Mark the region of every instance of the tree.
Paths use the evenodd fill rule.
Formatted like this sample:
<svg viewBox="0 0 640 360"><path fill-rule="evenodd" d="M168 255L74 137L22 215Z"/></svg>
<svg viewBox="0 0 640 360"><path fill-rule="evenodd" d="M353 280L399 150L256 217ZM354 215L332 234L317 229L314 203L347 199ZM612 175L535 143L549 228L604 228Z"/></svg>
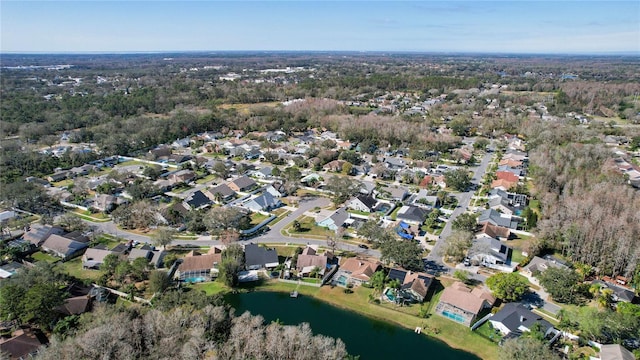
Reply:
<svg viewBox="0 0 640 360"><path fill-rule="evenodd" d="M345 175L351 175L353 170L353 165L349 162L345 162L342 166L342 174Z"/></svg>
<svg viewBox="0 0 640 360"><path fill-rule="evenodd" d="M462 261L466 255L468 249L471 247L472 243L473 234L467 231L459 230L454 230L450 236L445 239L443 246L440 250L441 251L440 255L446 258L451 261L458 262Z"/></svg>
<svg viewBox="0 0 640 360"><path fill-rule="evenodd" d="M462 270L455 270L453 274L454 278L464 283L468 283L470 278L470 274L468 271Z"/></svg>
<svg viewBox="0 0 640 360"><path fill-rule="evenodd" d="M164 247L170 244L174 239L176 234L176 230L171 228L165 227L159 227L151 237L157 247L158 246Z"/></svg>
<svg viewBox="0 0 640 360"><path fill-rule="evenodd" d="M458 191L466 191L471 184L471 178L467 170L461 168L449 171L444 174L447 186L448 186Z"/></svg>
<svg viewBox="0 0 640 360"><path fill-rule="evenodd" d="M242 210L236 207L230 206L224 207L214 208L208 211L204 217L203 222L207 229L214 234L219 235L226 230L232 230L237 231L244 227L248 221L251 222L246 213Z"/></svg>
<svg viewBox="0 0 640 360"><path fill-rule="evenodd" d="M529 283L527 279L516 273L499 273L489 277L486 281L486 284L495 296L507 302L519 301L529 290Z"/></svg>
<svg viewBox="0 0 640 360"><path fill-rule="evenodd" d="M156 293L160 293L167 289L171 283L171 279L169 277L167 272L158 270L152 270L149 275L149 288L151 292Z"/></svg>
<svg viewBox="0 0 640 360"><path fill-rule="evenodd" d="M573 303L577 302L579 296L578 287L580 280L580 276L574 270L561 268L550 267L543 272L538 276L540 283L553 298L556 301L564 303Z"/></svg>
<svg viewBox="0 0 640 360"><path fill-rule="evenodd" d="M300 232L301 228L301 224L298 220L294 220L292 224L292 227L295 232Z"/></svg>
<svg viewBox="0 0 640 360"><path fill-rule="evenodd" d="M469 213L463 213L456 218L452 223L452 228L455 230L461 230L470 232L474 232L477 227L477 220L476 215Z"/></svg>
<svg viewBox="0 0 640 360"><path fill-rule="evenodd" d="M120 206L112 212L112 217L116 223L126 229L146 229L157 223L157 206L146 199L137 201L131 204Z"/></svg>
<svg viewBox="0 0 640 360"><path fill-rule="evenodd" d="M33 322L41 326L42 328L49 329L57 316L54 311L56 307L62 304L67 293L57 285L48 283L39 283L29 288L20 304L20 319L24 322Z"/></svg>
<svg viewBox="0 0 640 360"><path fill-rule="evenodd" d="M114 273L116 268L121 261L120 255L116 254L108 254L103 260L102 265L101 263L100 269L106 272L107 274L111 275Z"/></svg>
<svg viewBox="0 0 640 360"><path fill-rule="evenodd" d="M362 187L361 183L350 178L344 177L334 176L327 180L326 189L333 193L333 199L335 204L341 204L351 197L355 195L359 192Z"/></svg>
<svg viewBox="0 0 640 360"><path fill-rule="evenodd" d="M480 150L484 150L489 144L489 140L481 137L476 140L473 145L474 148Z"/></svg>
<svg viewBox="0 0 640 360"><path fill-rule="evenodd" d="M87 224L78 217L70 213L66 213L59 218L59 225L63 227L70 232L78 231L82 232L88 229Z"/></svg>
<svg viewBox="0 0 640 360"><path fill-rule="evenodd" d="M221 161L217 161L213 164L212 168L213 172L219 177L223 179L227 179L229 172L225 164Z"/></svg>
<svg viewBox="0 0 640 360"><path fill-rule="evenodd" d="M546 343L537 340L533 338L524 337L517 338L506 340L498 353L498 358L501 360L559 360L560 358L554 351L550 349Z"/></svg>
<svg viewBox="0 0 640 360"><path fill-rule="evenodd" d="M219 265L219 271L218 278L226 285L232 287L236 286L238 283L238 273L244 269L244 249L238 244L233 244L228 246L223 251L221 255L222 259Z"/></svg>
<svg viewBox="0 0 640 360"><path fill-rule="evenodd" d="M420 271L422 268L422 264L421 260L423 251L421 247L417 242L404 240L399 240L392 238L381 243L380 247L381 259L388 262L395 263L404 268L409 270Z"/></svg>
<svg viewBox="0 0 640 360"><path fill-rule="evenodd" d="M382 271L377 271L370 277L370 282L374 289L377 293L381 294L384 288L385 282L387 278L386 274Z"/></svg>
<svg viewBox="0 0 640 360"><path fill-rule="evenodd" d="M362 236L370 242L372 242L379 237L379 235L382 229L375 220L368 219L364 223L357 231L358 235Z"/></svg>

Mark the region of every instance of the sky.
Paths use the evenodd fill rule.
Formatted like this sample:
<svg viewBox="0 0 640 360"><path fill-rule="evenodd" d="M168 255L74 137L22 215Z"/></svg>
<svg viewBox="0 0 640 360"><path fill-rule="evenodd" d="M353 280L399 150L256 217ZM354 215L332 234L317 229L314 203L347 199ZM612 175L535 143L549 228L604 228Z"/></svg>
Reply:
<svg viewBox="0 0 640 360"><path fill-rule="evenodd" d="M0 52L130 52L267 50L272 51L390 51L490 53L550 53L557 54L640 53L640 1L539 0L535 1L401 1L242 1L54 1L0 0Z"/></svg>

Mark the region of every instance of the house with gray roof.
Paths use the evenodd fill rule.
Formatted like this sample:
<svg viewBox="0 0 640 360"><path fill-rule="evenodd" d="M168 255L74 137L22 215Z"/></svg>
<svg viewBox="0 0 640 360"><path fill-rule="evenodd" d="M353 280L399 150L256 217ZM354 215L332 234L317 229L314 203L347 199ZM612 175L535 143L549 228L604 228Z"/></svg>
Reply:
<svg viewBox="0 0 640 360"><path fill-rule="evenodd" d="M524 333L532 330L534 325L539 324L541 332L546 336L554 330L553 325L540 316L532 312L520 303L508 303L498 312L489 319L492 326L500 331L504 335L518 336Z"/></svg>
<svg viewBox="0 0 640 360"><path fill-rule="evenodd" d="M85 251L82 257L82 267L88 269L99 269L103 262L106 256L112 254L118 254L110 250L98 248L90 248Z"/></svg>
<svg viewBox="0 0 640 360"><path fill-rule="evenodd" d="M397 220L403 221L410 224L421 225L426 219L430 211L424 209L420 207L408 205L403 205L397 213Z"/></svg>
<svg viewBox="0 0 640 360"><path fill-rule="evenodd" d="M229 187L233 190L237 192L244 192L249 190L256 186L257 184L254 180L246 176L242 176L240 177L235 179L229 183L228 184Z"/></svg>
<svg viewBox="0 0 640 360"><path fill-rule="evenodd" d="M264 192L264 193L244 203L243 206L246 208L256 212L261 211L268 211L278 207L282 204L281 201L273 196L268 192Z"/></svg>
<svg viewBox="0 0 640 360"><path fill-rule="evenodd" d="M349 201L348 208L358 211L369 213L373 212L375 207L377 203L377 200L370 196L366 195L359 195Z"/></svg>
<svg viewBox="0 0 640 360"><path fill-rule="evenodd" d="M41 247L43 251L50 253L55 256L62 258L64 260L68 260L78 255L88 247L88 244L77 241L70 239L64 237L59 235L53 234L47 238L44 242Z"/></svg>
<svg viewBox="0 0 640 360"><path fill-rule="evenodd" d="M493 225L498 226L505 227L511 229L517 229L518 222L509 215L504 215L493 209L487 209L480 214L477 220L478 224L484 224L486 221Z"/></svg>
<svg viewBox="0 0 640 360"><path fill-rule="evenodd" d="M330 214L326 217L316 222L317 226L325 227L331 230L335 231L346 222L346 220L350 218L350 214L347 212L345 207L341 207Z"/></svg>
<svg viewBox="0 0 640 360"><path fill-rule="evenodd" d="M215 201L218 197L222 203L227 202L234 198L236 194L236 192L226 184L222 184L207 190L210 195L209 197Z"/></svg>
<svg viewBox="0 0 640 360"><path fill-rule="evenodd" d="M33 224L27 232L23 235L23 239L30 242L32 245L37 247L41 245L45 242L49 236L54 234L58 235L62 235L65 231L59 227L48 225Z"/></svg>
<svg viewBox="0 0 640 360"><path fill-rule="evenodd" d="M636 359L633 353L628 350L621 345L617 344L605 344L607 345L602 345L600 349L599 360L634 360Z"/></svg>
<svg viewBox="0 0 640 360"><path fill-rule="evenodd" d="M498 240L488 237L482 237L473 241L472 247L469 249L468 254L469 258L473 261L483 265L499 265L510 264L513 249L508 246L504 243Z"/></svg>
<svg viewBox="0 0 640 360"><path fill-rule="evenodd" d="M278 258L276 250L260 246L256 244L247 244L244 246L245 254L245 268L248 270L256 270L264 268L271 269L275 267L279 264Z"/></svg>

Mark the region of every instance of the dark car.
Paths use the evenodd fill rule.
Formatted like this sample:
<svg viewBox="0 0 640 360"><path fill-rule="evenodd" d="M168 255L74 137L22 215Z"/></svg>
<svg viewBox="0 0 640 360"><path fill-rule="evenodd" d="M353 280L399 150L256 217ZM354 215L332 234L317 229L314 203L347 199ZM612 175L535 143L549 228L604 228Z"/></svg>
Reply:
<svg viewBox="0 0 640 360"><path fill-rule="evenodd" d="M359 244L358 247L364 249L368 249L368 246L364 244Z"/></svg>

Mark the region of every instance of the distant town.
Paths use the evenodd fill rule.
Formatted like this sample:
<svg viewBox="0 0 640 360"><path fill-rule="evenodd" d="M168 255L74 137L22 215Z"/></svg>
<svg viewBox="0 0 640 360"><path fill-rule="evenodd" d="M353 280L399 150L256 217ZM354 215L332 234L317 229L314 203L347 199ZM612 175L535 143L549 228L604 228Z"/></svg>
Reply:
<svg viewBox="0 0 640 360"><path fill-rule="evenodd" d="M254 291L283 291L293 301L306 296L431 337L484 359L513 359L521 349L539 359L632 359L640 353L640 212L640 112L637 58L527 58L521 63L490 57L477 61L464 56L351 54L342 58L319 54L239 55L149 54L135 56L3 55L1 180L0 350L11 359L48 358L57 351L91 359L92 330L109 322L108 318L139 310L141 316L172 316L171 311L190 308L203 318L216 305L230 317L223 296ZM229 355L232 344L251 340L238 327L248 327L250 321L237 315L237 324L202 330L203 347L195 358L206 358L207 350ZM348 358L349 340L327 343L305 338L330 358ZM153 357L151 350L137 349L139 358ZM279 356L244 353L238 358Z"/></svg>

